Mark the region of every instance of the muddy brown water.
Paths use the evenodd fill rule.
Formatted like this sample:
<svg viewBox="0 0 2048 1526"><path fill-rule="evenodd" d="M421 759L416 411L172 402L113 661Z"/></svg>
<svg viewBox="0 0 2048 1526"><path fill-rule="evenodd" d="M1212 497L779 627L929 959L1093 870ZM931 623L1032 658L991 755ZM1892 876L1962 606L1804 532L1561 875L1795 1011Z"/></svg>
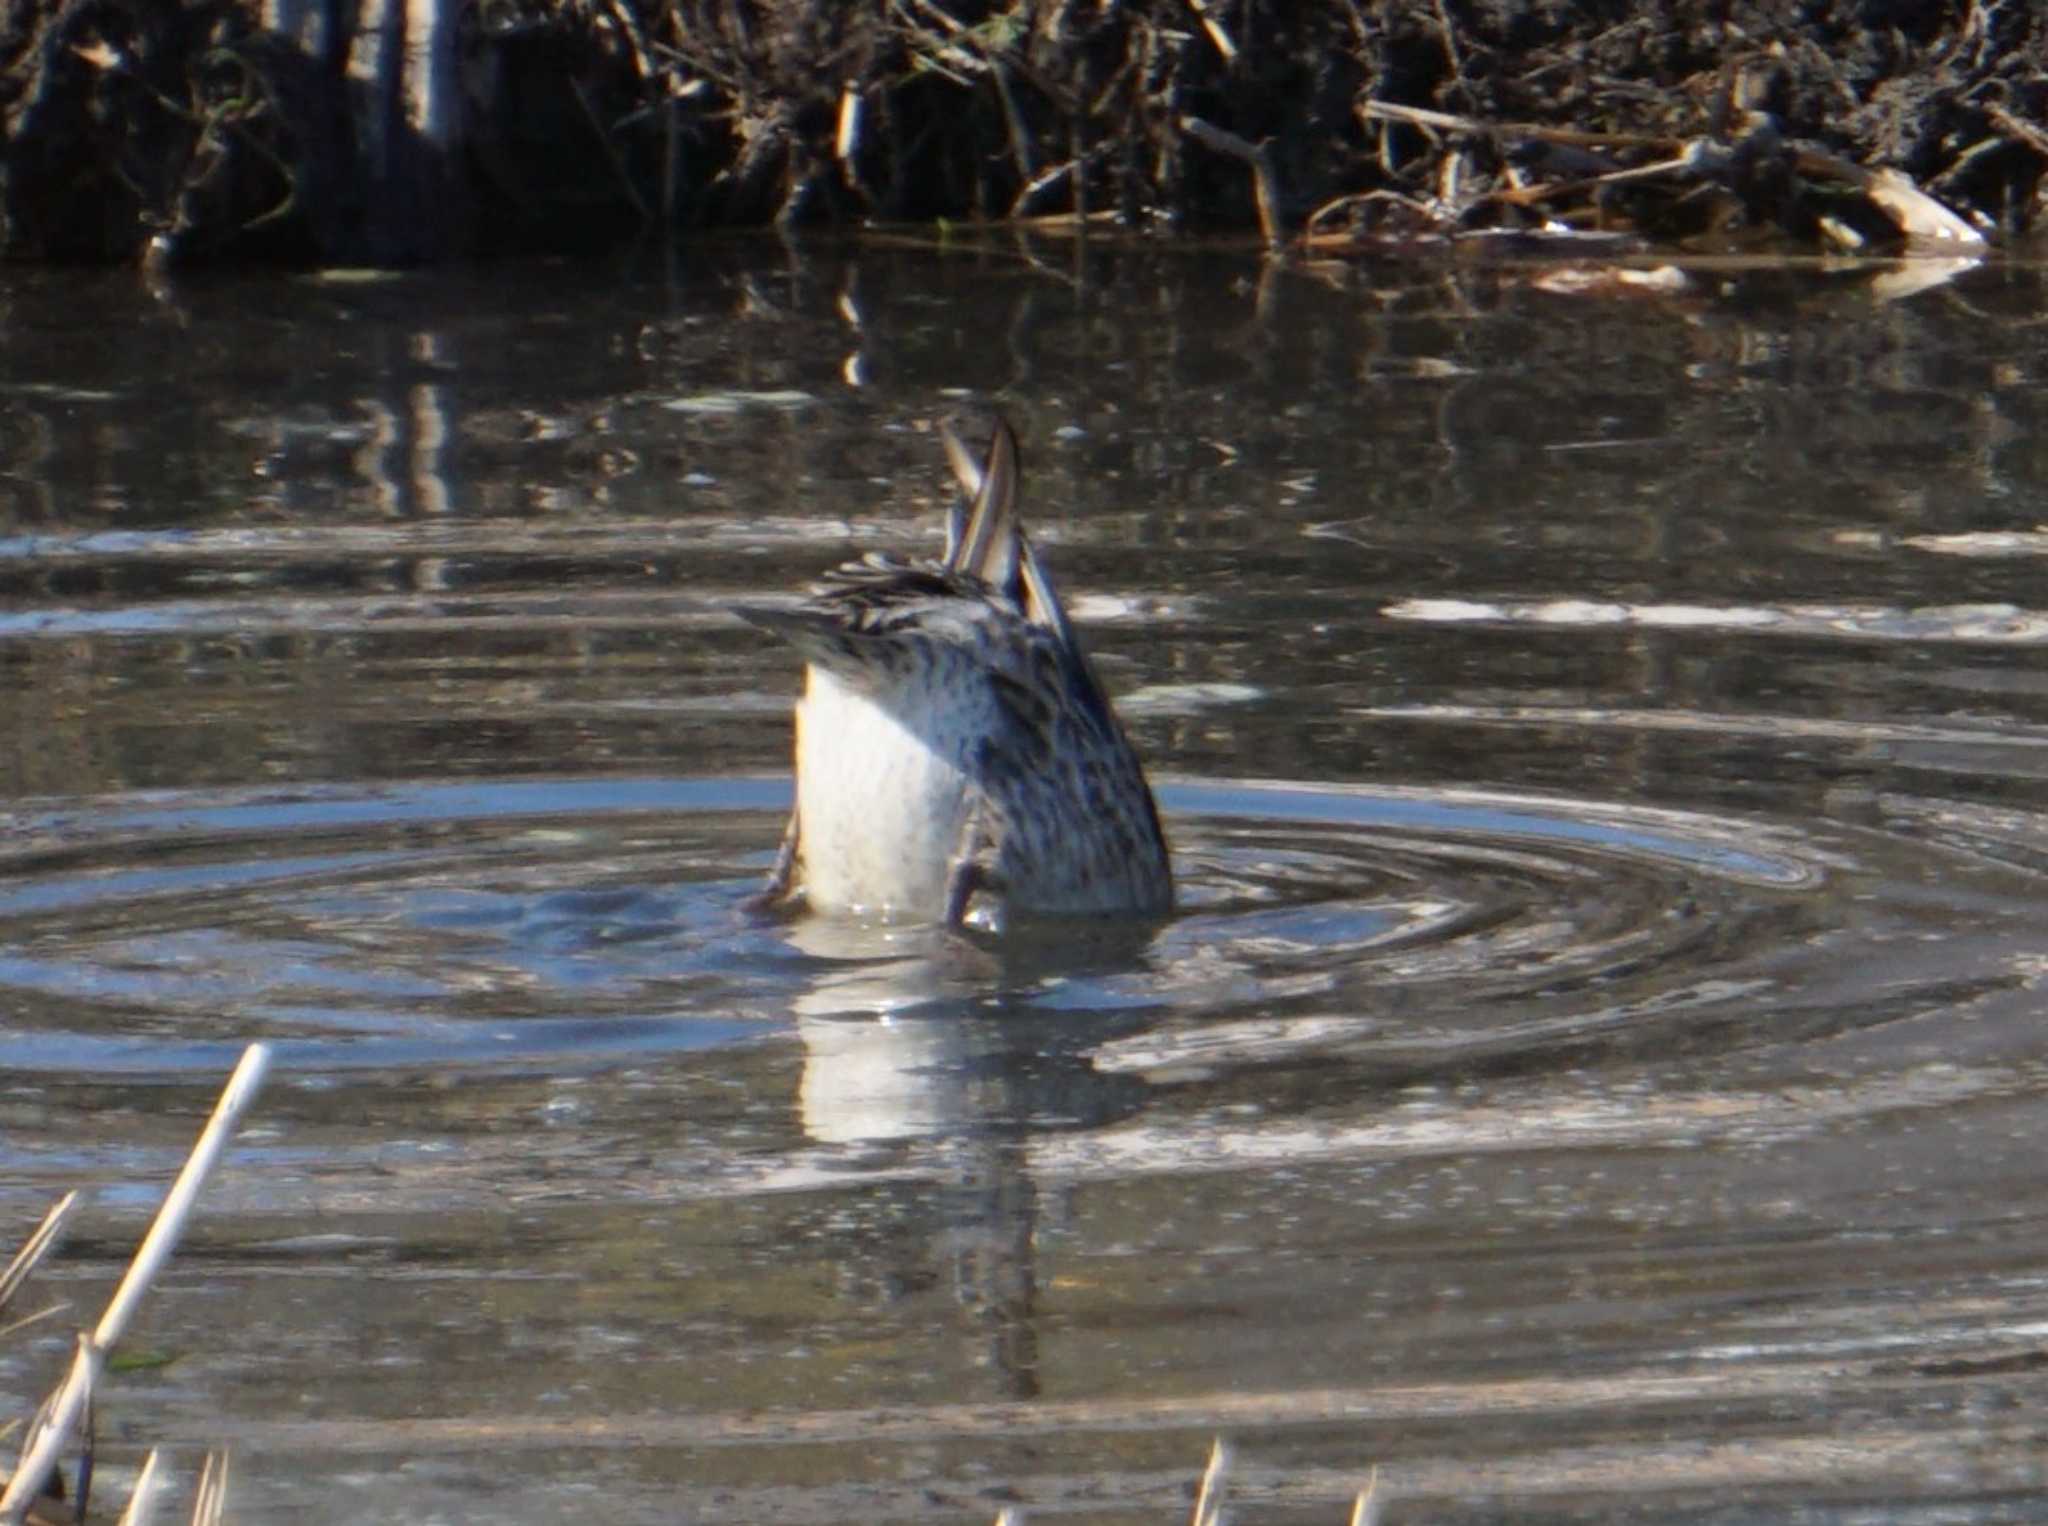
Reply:
<svg viewBox="0 0 2048 1526"><path fill-rule="evenodd" d="M1176 1518L1212 1434L1235 1441L1240 1520L1334 1521L1374 1465L1389 1520L2038 1520L2048 1452L2048 532L2047 291L2036 267L1714 266L1677 292L1587 297L1545 265L1268 271L1244 253L904 242L850 246L713 243L680 257L384 279L247 276L145 291L130 274L0 274L0 1211L17 1236L66 1187L89 1194L85 1226L43 1284L89 1309L102 1299L243 1043L272 1041L279 1066L101 1402L103 1488L162 1442L188 1482L204 1445L231 1445L243 1519L922 1521ZM793 661L727 612L864 548L932 545L945 483L929 421L964 402L1002 406L1025 439L1030 516L1161 789L1183 904L1163 928L1040 935L988 956L918 933L746 920L785 808ZM54 1327L0 1347L0 1385L18 1413L55 1378L67 1338Z"/></svg>

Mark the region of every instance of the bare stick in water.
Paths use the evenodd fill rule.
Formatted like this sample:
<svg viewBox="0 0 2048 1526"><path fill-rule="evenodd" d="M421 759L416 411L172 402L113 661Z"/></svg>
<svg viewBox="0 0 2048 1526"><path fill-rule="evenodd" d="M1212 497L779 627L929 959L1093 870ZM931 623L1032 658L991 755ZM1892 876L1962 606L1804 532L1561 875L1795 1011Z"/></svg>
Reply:
<svg viewBox="0 0 2048 1526"><path fill-rule="evenodd" d="M156 1489L156 1475L160 1462L160 1452L153 1447L146 1458L138 1475L127 1506L120 1518L119 1526L148 1526L153 1514Z"/></svg>
<svg viewBox="0 0 2048 1526"><path fill-rule="evenodd" d="M248 1046L94 1332L80 1337L78 1352L69 1375L30 1434L21 1460L0 1499L0 1522L19 1523L46 1479L89 1402L105 1356L125 1332L145 1292L175 1248L202 1185L261 1086L271 1058L268 1046L256 1044Z"/></svg>
<svg viewBox="0 0 2048 1526"><path fill-rule="evenodd" d="M1350 1526L1374 1526L1380 1517L1379 1470L1375 1465L1369 1475L1366 1487L1356 1495L1350 1519Z"/></svg>
<svg viewBox="0 0 2048 1526"><path fill-rule="evenodd" d="M1217 1526L1221 1516L1226 1477L1231 1461L1230 1449L1219 1435L1213 1442L1210 1456L1202 1477L1197 1497L1190 1518L1190 1526Z"/></svg>
<svg viewBox="0 0 2048 1526"><path fill-rule="evenodd" d="M191 1520L193 1526L218 1526L222 1519L229 1476L229 1454L223 1450L208 1453L201 1474Z"/></svg>

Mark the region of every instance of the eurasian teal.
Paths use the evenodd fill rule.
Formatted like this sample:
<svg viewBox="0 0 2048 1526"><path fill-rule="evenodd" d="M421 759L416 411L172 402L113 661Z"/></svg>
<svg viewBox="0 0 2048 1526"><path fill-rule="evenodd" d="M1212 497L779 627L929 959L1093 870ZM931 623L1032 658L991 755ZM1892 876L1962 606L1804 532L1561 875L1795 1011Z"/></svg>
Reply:
<svg viewBox="0 0 2048 1526"><path fill-rule="evenodd" d="M743 608L744 617L787 638L807 660L805 693L796 706L796 803L762 903L802 900L815 912L943 922L998 931L1014 917L1165 913L1173 899L1167 852L1145 774L1076 636L1052 582L1017 520L1018 452L1013 431L1000 420L980 467L950 429L941 427L949 459L968 501L951 512L943 558L908 561L876 552L838 569L794 608Z"/></svg>

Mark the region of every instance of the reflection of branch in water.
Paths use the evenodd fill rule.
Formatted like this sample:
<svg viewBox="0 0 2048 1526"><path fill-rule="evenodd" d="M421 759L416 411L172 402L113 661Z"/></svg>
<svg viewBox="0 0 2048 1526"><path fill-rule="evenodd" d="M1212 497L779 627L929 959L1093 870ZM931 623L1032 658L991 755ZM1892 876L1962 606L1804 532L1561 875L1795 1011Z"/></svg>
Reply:
<svg viewBox="0 0 2048 1526"><path fill-rule="evenodd" d="M1006 1396L1025 1400L1039 1396L1035 1252L1039 1197L1022 1144L1015 1139L964 1136L948 1143L956 1154L957 1174L939 1190L940 1218L951 1241L955 1298L985 1333L988 1342L984 1361L998 1376Z"/></svg>
<svg viewBox="0 0 2048 1526"><path fill-rule="evenodd" d="M359 405L372 422L366 438L352 459L358 471L373 490L380 510L389 518L447 515L454 507L447 462L447 445L452 433L444 387L436 383L421 383L405 389L402 403L395 405L380 397L364 399ZM431 359L439 351L437 336L423 332L412 337L414 354Z"/></svg>
<svg viewBox="0 0 2048 1526"><path fill-rule="evenodd" d="M435 383L413 387L409 394L412 429L409 475L418 513L443 517L451 511L451 497L443 461L449 432L442 388ZM421 335L422 344L431 342L431 336Z"/></svg>

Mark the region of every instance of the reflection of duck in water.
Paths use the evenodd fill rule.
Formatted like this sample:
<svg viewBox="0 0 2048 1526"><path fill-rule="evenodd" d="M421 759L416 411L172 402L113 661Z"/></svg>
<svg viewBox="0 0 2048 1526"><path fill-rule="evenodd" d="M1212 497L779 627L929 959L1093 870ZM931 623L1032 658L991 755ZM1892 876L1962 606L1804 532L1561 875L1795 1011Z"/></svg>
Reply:
<svg viewBox="0 0 2048 1526"><path fill-rule="evenodd" d="M1042 1214L1035 1160L1047 1135L1092 1133L1139 1114L1150 1088L1139 1075L1100 1072L1091 1061L1102 1044L1147 1025L1149 1014L1126 1009L1048 1009L1030 1001L1031 967L998 973L970 992L944 957L969 946L933 927L907 931L816 917L793 926L789 936L819 964L819 983L798 1000L796 1026L805 1057L797 1104L802 1130L832 1165L873 1171L879 1190L852 1237L834 1248L848 1294L895 1299L920 1288L949 1288L957 1316L952 1328L1004 1399L1030 1399L1040 1393L1037 1248ZM860 956L860 940L887 940L927 951L891 959ZM998 946L1004 958L1032 941L1027 936Z"/></svg>
<svg viewBox="0 0 2048 1526"><path fill-rule="evenodd" d="M1172 904L1168 856L1145 775L1074 633L1051 581L1017 521L1018 457L1014 434L999 420L982 468L946 429L948 457L971 503L951 516L943 559L908 562L877 553L838 569L810 598L793 608L745 608L745 617L784 636L807 658L807 689L796 710L797 803L762 901L771 904L803 898L813 910L1001 928L1009 915L1163 914Z"/></svg>

